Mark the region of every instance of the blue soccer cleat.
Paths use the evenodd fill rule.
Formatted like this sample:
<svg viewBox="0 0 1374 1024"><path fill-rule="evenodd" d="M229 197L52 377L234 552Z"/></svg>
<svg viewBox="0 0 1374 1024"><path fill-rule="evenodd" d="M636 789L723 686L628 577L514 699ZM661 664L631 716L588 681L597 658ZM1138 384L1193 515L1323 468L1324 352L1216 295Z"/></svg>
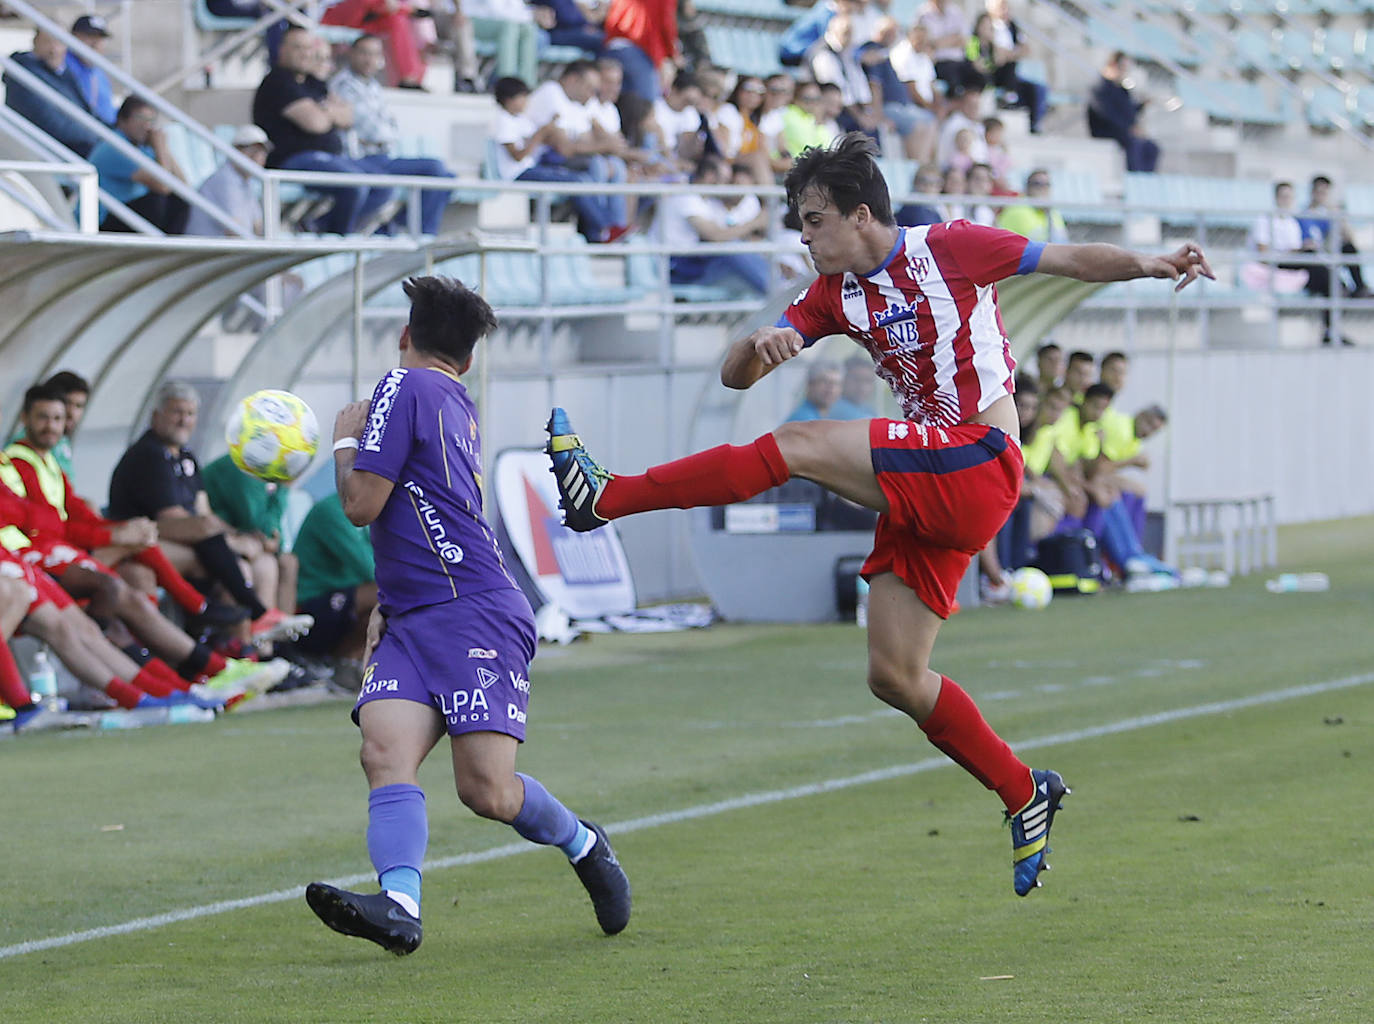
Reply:
<svg viewBox="0 0 1374 1024"><path fill-rule="evenodd" d="M1054 816L1059 809L1062 798L1071 792L1057 772L1050 770L1032 770L1032 778L1035 788L1031 800L1015 816L1007 812L1006 817L1012 833L1014 885L1016 894L1023 897L1041 884L1038 879L1040 871L1050 869L1045 859L1049 852L1048 839Z"/></svg>
<svg viewBox="0 0 1374 1024"><path fill-rule="evenodd" d="M554 407L546 429L551 437L544 451L550 456L560 498L559 503L564 512L564 523L568 528L578 532L589 532L610 522L595 511L596 502L607 482L613 478L587 451L576 434L572 430L566 411L560 407Z"/></svg>

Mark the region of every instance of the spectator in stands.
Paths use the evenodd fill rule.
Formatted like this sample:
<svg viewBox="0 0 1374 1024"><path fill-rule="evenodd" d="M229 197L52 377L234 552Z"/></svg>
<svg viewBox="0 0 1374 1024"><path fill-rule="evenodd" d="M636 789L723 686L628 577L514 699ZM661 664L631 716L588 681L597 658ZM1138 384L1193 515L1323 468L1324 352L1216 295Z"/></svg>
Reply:
<svg viewBox="0 0 1374 1024"><path fill-rule="evenodd" d="M840 366L834 362L821 360L808 365L804 398L787 418L788 422L819 420L834 418L833 409L842 396L844 375Z"/></svg>
<svg viewBox="0 0 1374 1024"><path fill-rule="evenodd" d="M114 125L117 113L113 99L111 82L105 71L88 63L70 48L66 57L66 68L78 84L91 111L107 125ZM105 19L99 15L82 15L72 24L71 35L103 56L105 47L111 35Z"/></svg>
<svg viewBox="0 0 1374 1024"><path fill-rule="evenodd" d="M812 78L823 86L834 85L839 89L843 108L836 118L841 130L860 130L877 139L881 119L875 112L873 93L864 70L859 61L850 16L842 12L836 14L827 25L822 38L807 55Z"/></svg>
<svg viewBox="0 0 1374 1024"><path fill-rule="evenodd" d="M1152 140L1145 137L1138 120L1148 98L1137 102L1131 95L1129 83L1130 59L1124 52L1115 51L1101 70L1099 79L1091 91L1087 107L1088 130L1092 137L1114 139L1124 151L1127 171L1154 172L1160 156L1160 147Z"/></svg>
<svg viewBox="0 0 1374 1024"><path fill-rule="evenodd" d="M474 93L480 91L478 83L479 66L476 51L475 28L473 19L458 0L445 0L430 7L435 37L431 49L449 54L453 63L453 88L455 93Z"/></svg>
<svg viewBox="0 0 1374 1024"><path fill-rule="evenodd" d="M1319 243L1315 237L1305 237L1301 224L1294 213L1295 193L1291 183L1283 181L1276 183L1274 191L1275 211L1256 220L1251 228L1250 241L1256 253L1280 255L1298 253L1307 254L1319 252ZM1320 298L1330 298L1333 288L1333 277L1326 263L1275 262L1275 269L1304 272L1308 275L1304 289L1308 295ZM1328 345L1333 343L1330 309L1324 306L1321 310L1323 328L1322 345ZM1343 336L1340 344L1348 346L1354 343Z"/></svg>
<svg viewBox="0 0 1374 1024"><path fill-rule="evenodd" d="M997 226L1017 233L1038 242L1063 243L1068 241L1067 227L1061 214L1048 205L1051 191L1051 181L1048 169L1036 168L1029 173L1026 180L1025 195L1030 202L1003 208L997 219Z"/></svg>
<svg viewBox="0 0 1374 1024"><path fill-rule="evenodd" d="M1319 249L1325 250L1329 246L1334 247L1335 242L1331 240L1332 223L1337 214L1331 205L1332 181L1325 175L1316 175L1311 180L1308 206L1299 219L1304 231L1304 238L1315 238ZM1351 279L1346 292L1350 297L1363 298L1370 296L1370 289L1366 286L1359 260L1355 259L1343 264L1343 269ZM1339 236L1340 251L1344 254L1359 257L1359 251L1355 244L1348 222L1342 219L1339 223Z"/></svg>
<svg viewBox="0 0 1374 1024"><path fill-rule="evenodd" d="M952 197L961 197L967 194L966 174L959 166L949 165L943 172L940 192ZM941 220L946 221L962 219L966 218L966 206L960 201L946 201L940 208Z"/></svg>
<svg viewBox="0 0 1374 1024"><path fill-rule="evenodd" d="M738 155L743 139L743 122L738 110L726 101L727 94L725 73L715 68L705 68L697 72L696 76L699 86L699 95L696 106L701 116L701 123L709 134L715 150L732 163Z"/></svg>
<svg viewBox="0 0 1374 1024"><path fill-rule="evenodd" d="M82 158L86 157L99 141L95 131L14 75L7 71L3 78L6 94L6 105ZM35 33L32 51L12 53L12 59L22 68L85 113L95 116L79 83L66 66L67 46L61 39L39 29Z"/></svg>
<svg viewBox="0 0 1374 1024"><path fill-rule="evenodd" d="M1052 389L1061 385L1065 368L1063 350L1057 343L1051 341L1040 345L1036 351L1038 391L1042 399Z"/></svg>
<svg viewBox="0 0 1374 1024"><path fill-rule="evenodd" d="M855 355L846 360L843 366L843 376L840 396L834 403L829 412L829 418L845 420L872 419L878 416L875 398L877 379L873 371L872 359L865 355Z"/></svg>
<svg viewBox="0 0 1374 1024"><path fill-rule="evenodd" d="M238 555L230 544L231 528L211 511L196 458L187 445L195 429L199 408L199 394L187 383L167 380L159 387L149 429L123 454L113 473L110 485L109 515L119 520L143 516L156 523L161 545L180 572L190 579L203 581L203 592L220 585L252 619L252 636L264 640L301 631L305 622L263 602L276 600L271 590L258 590L240 566Z"/></svg>
<svg viewBox="0 0 1374 1024"><path fill-rule="evenodd" d="M840 134L839 120L845 112L843 93L839 85L832 83L822 83L820 87L821 95L820 112L818 116L818 122L827 139L832 140Z"/></svg>
<svg viewBox="0 0 1374 1024"><path fill-rule="evenodd" d="M602 183L621 183L628 179L628 169L620 153L626 148L623 138L610 139L594 130L589 102L597 94L599 79L595 63L579 60L567 65L556 81L544 82L530 94L524 114L537 129L556 121L536 159L539 164L569 170L582 176L581 180ZM599 225L583 223L583 234L593 241L616 241L630 230L626 197L621 193L601 197L604 220Z"/></svg>
<svg viewBox="0 0 1374 1024"><path fill-rule="evenodd" d="M563 182L591 182L593 178L587 169L575 170L573 165L554 154L547 160L542 159L560 133L559 114L555 110L543 125L537 125L526 115L531 91L521 79L504 76L494 84L494 95L499 108L491 135L495 148L496 173L503 180ZM577 212L580 232L591 241L606 241L616 213L608 196L582 194L570 196L569 201Z"/></svg>
<svg viewBox="0 0 1374 1024"><path fill-rule="evenodd" d="M374 557L367 528L354 526L345 516L338 495L332 494L313 505L297 533L293 548L300 564L298 611L311 616L316 625L296 644L303 653L336 659L334 683L356 691L360 682L368 621L378 602Z"/></svg>
<svg viewBox="0 0 1374 1024"><path fill-rule="evenodd" d="M740 141L737 158L753 167L756 181L771 180L772 165L769 159L769 145L759 126L759 120L766 100L767 88L762 78L750 75L740 75L726 102L733 109L738 120Z"/></svg>
<svg viewBox="0 0 1374 1024"><path fill-rule="evenodd" d="M904 157L909 160L924 162L933 157L939 121L927 101L916 88L916 83L903 80L892 61L893 48L898 42L899 28L895 19L886 16L878 19L872 39L859 48L859 62L868 76L873 95L873 108L897 133L902 140ZM929 57L910 51L909 64L923 56L928 64Z"/></svg>
<svg viewBox="0 0 1374 1024"><path fill-rule="evenodd" d="M769 285L769 268L767 259L759 253L719 253L708 255L691 255L701 242L718 243L760 237L768 230L768 213L760 206L757 213L749 219L731 218L726 207L719 199L691 193L665 197L658 203L653 231L665 246L671 246L677 254L670 257L669 268L671 284L707 285L733 281L743 283L755 294L766 295ZM721 185L731 182L733 168L717 153L708 153L702 159L691 181L704 185Z"/></svg>
<svg viewBox="0 0 1374 1024"><path fill-rule="evenodd" d="M939 207L928 202L905 203L895 214L897 224L905 226L920 226L937 223L943 220L942 212ZM943 183L942 176L933 164L924 164L919 167L913 176L912 189L916 194L935 195L941 192Z"/></svg>
<svg viewBox="0 0 1374 1024"><path fill-rule="evenodd" d="M785 173L791 165L792 155L787 151L783 137L785 115L792 105L797 83L788 73L775 73L765 80L765 92L764 103L757 117L760 132L765 142L771 167L775 174Z"/></svg>
<svg viewBox="0 0 1374 1024"><path fill-rule="evenodd" d="M987 197L993 193L993 177L991 169L986 163L975 163L969 169L966 175L966 190L973 197ZM966 217L974 223L986 226L996 226L999 219L998 209L987 203L972 203L966 212Z"/></svg>
<svg viewBox="0 0 1374 1024"><path fill-rule="evenodd" d="M240 470L227 453L203 467L202 480L211 511L227 524L229 544L239 557L250 564L255 590L273 597L273 607L283 610L295 609L297 602L298 560L282 547L282 522L289 496L289 486L263 481Z"/></svg>
<svg viewBox="0 0 1374 1024"><path fill-rule="evenodd" d="M929 113L933 119L932 133L938 133L938 122L942 112L942 102L935 86L937 78L931 54L932 49L926 24L918 20L913 23L907 34L892 47L888 59L897 77L907 88L908 97L912 103ZM924 158L929 159L933 157L933 151Z"/></svg>
<svg viewBox="0 0 1374 1024"><path fill-rule="evenodd" d="M973 91L965 91L961 93L957 91L951 94L952 109L947 114L940 130L936 159L941 168L949 167L957 150L956 139L960 131L968 130L972 137L969 147L965 152L966 158L972 163L986 163L988 154L980 113L981 93Z"/></svg>
<svg viewBox="0 0 1374 1024"><path fill-rule="evenodd" d="M322 24L339 25L360 29L385 39L388 50L387 65L390 69L391 83L402 88L421 89L426 70L426 64L412 20L424 10L405 0L338 0L325 10L320 19Z"/></svg>
<svg viewBox="0 0 1374 1024"><path fill-rule="evenodd" d="M606 43L604 53L622 64L624 71L625 91L656 101L663 93L663 83L670 81L679 68L681 52L677 20L677 0L610 0L604 21Z"/></svg>
<svg viewBox="0 0 1374 1024"><path fill-rule="evenodd" d="M983 119L983 131L987 152L986 162L993 174L993 195L1015 195L1008 184L1011 165L1011 158L1005 142L1005 126L1001 119L993 116Z"/></svg>
<svg viewBox="0 0 1374 1024"><path fill-rule="evenodd" d="M603 3L584 0L538 0L532 4L536 24L547 34L548 44L579 48L592 57L599 55L604 45L605 37L602 25L607 12Z"/></svg>
<svg viewBox="0 0 1374 1024"><path fill-rule="evenodd" d="M42 383L46 391L61 395L64 404L65 414L63 435L51 448L50 453L62 472L69 477L72 473L72 440L84 414L90 392L90 386L86 379L71 371L59 371ZM22 420L8 440L11 444L24 438L26 429Z"/></svg>
<svg viewBox="0 0 1374 1024"><path fill-rule="evenodd" d="M1012 571L1030 563L1033 558L1031 524L1036 505L1033 481L1043 478L1045 469L1042 456L1048 457L1036 447L1039 398L1032 381L1019 373L1015 381L1014 397L1018 420L1024 466L1023 482L1019 499L994 541L997 563L1003 570ZM1048 438L1047 431L1039 447L1052 449L1053 445L1044 443Z"/></svg>
<svg viewBox="0 0 1374 1024"><path fill-rule="evenodd" d="M250 236L263 234L262 207L251 173L226 159L200 186L198 192ZM260 167L265 167L271 144L261 127L249 124L237 128L230 144L245 158ZM189 235L218 237L228 235L228 229L197 207L190 210L185 231Z"/></svg>
<svg viewBox="0 0 1374 1024"><path fill-rule="evenodd" d="M625 140L618 103L623 92L623 69L619 63L609 58L599 58L595 63L598 84L595 93L587 102L593 130L600 137L624 146Z"/></svg>
<svg viewBox="0 0 1374 1024"><path fill-rule="evenodd" d="M987 0L985 13L980 16L968 45L969 58L992 85L1002 93L1013 98L1013 106L1027 110L1029 117L1029 131L1037 135L1047 107L1048 89L1043 83L1035 82L1020 77L1017 70L1018 61L1028 55L1029 51L1018 25L1010 16L1008 0Z"/></svg>
<svg viewBox="0 0 1374 1024"><path fill-rule="evenodd" d="M976 162L973 153L976 137L974 131L970 128L965 127L956 132L953 139L953 151L947 155L946 165L950 168L964 172L966 176Z"/></svg>
<svg viewBox="0 0 1374 1024"><path fill-rule="evenodd" d="M688 72L680 72L674 78L671 85L661 98L654 100L654 111L670 155L685 164L694 164L706 150L706 136L703 117L699 109L701 101L701 88L697 76Z"/></svg>
<svg viewBox="0 0 1374 1024"><path fill-rule="evenodd" d="M985 78L967 57L966 47L971 34L969 19L959 0L928 0L918 15L918 20L925 28L933 50L932 55L937 77L947 85L947 92L952 95L967 92L981 93L986 84Z"/></svg>
<svg viewBox="0 0 1374 1024"><path fill-rule="evenodd" d="M379 38L364 33L349 46L347 66L337 72L329 81L329 91L353 107L353 121L344 134L349 155L368 170L378 173L441 177L452 177L454 173L440 160L427 157L400 157L395 154L399 139L399 124L376 76L386 61ZM450 198L448 190L423 190L420 196L420 231L427 235L439 235L444 210ZM404 224L404 214L397 218Z"/></svg>
<svg viewBox="0 0 1374 1024"><path fill-rule="evenodd" d="M617 106L627 147L625 157L632 181L685 182L688 176L668 154L666 144L654 113L653 103L633 93L622 93Z"/></svg>
<svg viewBox="0 0 1374 1024"><path fill-rule="evenodd" d="M832 137L820 124L823 113L821 88L817 83L807 81L798 84L794 93L794 102L784 111L782 141L784 150L794 158L807 148L814 146L821 147L827 145Z"/></svg>
<svg viewBox="0 0 1374 1024"><path fill-rule="evenodd" d="M162 178L140 165L110 142L101 140L87 157L99 174L100 188L166 235L182 235L185 231L190 206ZM120 107L115 124L115 132L170 176L184 183L187 177L171 153L156 110L146 101L136 96L128 96ZM105 211L101 231L131 232L136 229L115 210Z"/></svg>

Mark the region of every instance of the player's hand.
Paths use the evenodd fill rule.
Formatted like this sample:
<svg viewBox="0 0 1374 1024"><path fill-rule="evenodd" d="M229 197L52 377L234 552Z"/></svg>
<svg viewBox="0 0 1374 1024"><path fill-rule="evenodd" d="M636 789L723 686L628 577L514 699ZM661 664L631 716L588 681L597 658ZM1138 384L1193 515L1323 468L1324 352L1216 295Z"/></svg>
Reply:
<svg viewBox="0 0 1374 1024"><path fill-rule="evenodd" d="M1159 257L1147 257L1145 263L1146 276L1158 278L1169 278L1179 281L1174 291L1179 291L1201 275L1215 281L1215 276L1201 247L1195 243L1187 242L1170 255Z"/></svg>
<svg viewBox="0 0 1374 1024"><path fill-rule="evenodd" d="M157 544L157 527L153 522L145 517L138 517L113 525L110 530L112 543L134 547L148 547Z"/></svg>
<svg viewBox="0 0 1374 1024"><path fill-rule="evenodd" d="M347 404L337 413L334 429L334 441L349 437L361 439L367 420L367 414L371 403L364 401L358 401Z"/></svg>
<svg viewBox="0 0 1374 1024"><path fill-rule="evenodd" d="M754 332L753 341L755 356L766 366L776 366L800 354L804 347L804 341L799 333L789 328L765 327Z"/></svg>
<svg viewBox="0 0 1374 1024"><path fill-rule="evenodd" d="M364 665L369 664L376 649L386 629L386 621L379 608L374 606L368 622L363 660Z"/></svg>

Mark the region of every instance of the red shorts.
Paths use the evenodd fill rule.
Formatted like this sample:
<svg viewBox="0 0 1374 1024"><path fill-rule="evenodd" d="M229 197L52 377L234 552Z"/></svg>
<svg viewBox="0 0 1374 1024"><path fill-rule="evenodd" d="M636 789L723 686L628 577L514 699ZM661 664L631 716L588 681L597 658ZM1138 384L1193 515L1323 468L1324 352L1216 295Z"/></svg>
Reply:
<svg viewBox="0 0 1374 1024"><path fill-rule="evenodd" d="M0 575L21 580L27 584L30 589L29 613L46 603L52 603L60 610L74 604L73 600L54 579L41 569L27 563L18 555L0 547Z"/></svg>
<svg viewBox="0 0 1374 1024"><path fill-rule="evenodd" d="M60 540L38 539L33 541L30 547L22 550L21 557L31 565L37 565L55 577L59 577L69 568L73 566L111 576L117 575L111 568L98 561L86 551Z"/></svg>
<svg viewBox="0 0 1374 1024"><path fill-rule="evenodd" d="M876 419L870 420L870 449L875 475L889 503L889 511L878 518L873 550L860 571L866 579L885 572L895 573L925 604L943 618L949 616L959 584L971 560L1000 530L1018 500L1024 465L1019 445L998 428L979 423L939 428L896 420Z"/></svg>

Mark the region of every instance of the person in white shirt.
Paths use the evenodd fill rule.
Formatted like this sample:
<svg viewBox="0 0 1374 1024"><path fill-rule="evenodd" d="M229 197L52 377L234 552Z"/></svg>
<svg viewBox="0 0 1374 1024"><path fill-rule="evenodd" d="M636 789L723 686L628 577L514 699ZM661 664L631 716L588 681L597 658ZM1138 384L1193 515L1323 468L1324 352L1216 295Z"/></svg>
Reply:
<svg viewBox="0 0 1374 1024"><path fill-rule="evenodd" d="M979 118L981 97L978 92L969 91L953 96L954 108L947 116L942 126L936 150L936 161L941 168L948 166L956 149L955 140L960 131L967 129L973 134L973 141L967 153L971 163L987 163L988 153L982 122Z"/></svg>
<svg viewBox="0 0 1374 1024"><path fill-rule="evenodd" d="M928 28L919 20L913 23L906 36L891 48L889 60L898 78L907 85L912 101L917 105L938 116L940 112L940 105L935 86L937 76L931 54Z"/></svg>
<svg viewBox="0 0 1374 1024"><path fill-rule="evenodd" d="M551 148L553 140L561 138L561 114L555 110L540 125L526 114L532 95L524 81L514 77L504 77L494 82L493 93L499 108L491 132L495 169L500 180L554 182L590 182L594 180L588 170L579 170L564 160ZM617 212L607 195L575 195L568 198L578 214L580 231L590 241L606 241L616 224L614 219ZM544 160L545 154L553 154L549 160Z"/></svg>
<svg viewBox="0 0 1374 1024"><path fill-rule="evenodd" d="M971 24L959 0L929 0L918 16L918 21L926 28L933 51L932 55L936 74L952 90L971 90L980 92L986 86L986 79L967 57L966 46L971 35Z"/></svg>
<svg viewBox="0 0 1374 1024"><path fill-rule="evenodd" d="M654 102L654 112L670 154L679 160L691 164L699 158L704 148L702 133L702 116L699 109L701 89L695 74L683 71L678 73L665 95Z"/></svg>
<svg viewBox="0 0 1374 1024"><path fill-rule="evenodd" d="M262 235L262 204L251 174L227 160L202 182L197 191L248 233L254 235ZM244 157L261 167L265 166L271 145L265 132L257 125L242 125L235 132L231 143ZM220 237L228 235L226 228L197 207L191 207L184 234L189 235Z"/></svg>
<svg viewBox="0 0 1374 1024"><path fill-rule="evenodd" d="M1270 253L1277 255L1285 253L1317 252L1319 248L1317 239L1305 235L1301 224L1295 214L1295 193L1291 182L1281 181L1276 184L1274 191L1275 211L1256 220L1252 226L1250 240L1254 249L1261 254ZM1329 265L1314 263L1280 262L1273 265L1278 269L1306 271L1308 276L1304 291L1311 296L1325 299L1331 297L1332 281ZM1322 344L1329 345L1333 342L1329 307L1321 310L1324 329ZM1343 336L1339 341L1344 345L1353 344Z"/></svg>
<svg viewBox="0 0 1374 1024"><path fill-rule="evenodd" d="M700 94L698 108L715 142L717 150L728 160L733 161L739 154L744 134L744 123L739 111L725 100L727 94L725 76L715 69L707 69L698 75Z"/></svg>
<svg viewBox="0 0 1374 1024"><path fill-rule="evenodd" d="M858 60L849 16L841 11L831 19L822 38L810 53L810 65L813 77L819 84L839 86L843 103L843 114L839 119L841 130L856 129L871 133L877 130L882 119L872 110L873 98L868 78Z"/></svg>
<svg viewBox="0 0 1374 1024"><path fill-rule="evenodd" d="M620 153L625 149L623 138L611 139L594 129L592 100L597 97L600 81L597 66L589 60L579 60L568 63L557 80L543 83L530 94L525 116L539 129L556 118L558 123L547 139L547 148L541 152L538 162L562 167L590 176L582 179L602 183L624 183L628 178L628 169ZM628 208L625 195L604 196L610 220L605 241L616 241L629 231Z"/></svg>
<svg viewBox="0 0 1374 1024"><path fill-rule="evenodd" d="M766 294L769 286L768 260L760 253L726 253L706 255L690 255L701 242L717 243L741 240L767 232L768 216L762 206L748 207L734 213L718 198L686 193L663 198L659 203L653 229L658 241L680 251L670 258L670 281L675 284L710 284L728 281L741 282L757 294ZM705 185L728 184L732 175L730 163L717 154L704 155L692 182Z"/></svg>

